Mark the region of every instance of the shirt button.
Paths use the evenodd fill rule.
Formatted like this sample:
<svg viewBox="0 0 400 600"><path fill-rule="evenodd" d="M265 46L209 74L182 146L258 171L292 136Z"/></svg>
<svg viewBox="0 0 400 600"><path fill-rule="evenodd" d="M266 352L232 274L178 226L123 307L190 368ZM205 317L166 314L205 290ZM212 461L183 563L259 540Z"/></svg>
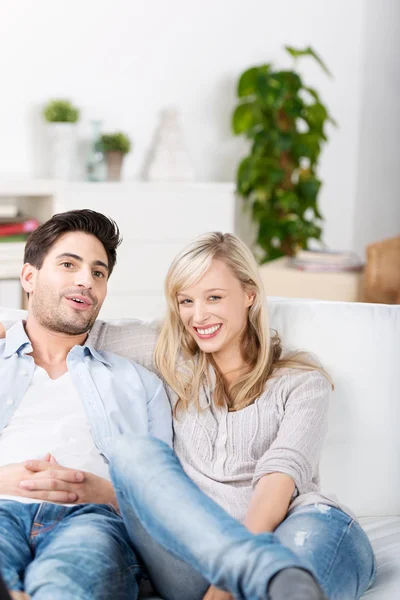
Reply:
<svg viewBox="0 0 400 600"><path fill-rule="evenodd" d="M8 398L7 400L7 404L10 405L12 405L14 402L12 398Z"/></svg>

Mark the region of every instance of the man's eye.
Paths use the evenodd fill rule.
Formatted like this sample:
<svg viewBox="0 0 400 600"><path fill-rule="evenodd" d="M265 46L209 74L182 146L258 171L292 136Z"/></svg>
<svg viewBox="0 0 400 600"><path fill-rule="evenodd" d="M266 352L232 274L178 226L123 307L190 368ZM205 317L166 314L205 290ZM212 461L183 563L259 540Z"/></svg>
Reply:
<svg viewBox="0 0 400 600"><path fill-rule="evenodd" d="M104 273L99 271L94 271L93 274L95 277L100 278L101 278L105 277Z"/></svg>
<svg viewBox="0 0 400 600"><path fill-rule="evenodd" d="M70 262L64 262L63 261L62 266L66 266L64 267L69 268L73 266L74 265Z"/></svg>

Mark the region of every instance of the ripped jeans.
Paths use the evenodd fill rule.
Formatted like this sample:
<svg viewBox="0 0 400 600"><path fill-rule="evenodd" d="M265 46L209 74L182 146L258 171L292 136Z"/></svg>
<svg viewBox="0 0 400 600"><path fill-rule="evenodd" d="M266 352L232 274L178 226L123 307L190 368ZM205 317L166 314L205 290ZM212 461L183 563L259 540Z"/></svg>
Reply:
<svg viewBox="0 0 400 600"><path fill-rule="evenodd" d="M173 451L163 442L151 437L123 438L116 443L111 461L111 473L121 512L133 544L143 561L155 589L166 600L201 600L210 584L230 592L237 600L266 600L269 582L276 573L287 567L297 567L309 571L319 583L329 600L358 600L375 579L376 564L370 542L359 524L341 510L322 504L310 505L294 509L274 532L254 535L207 496L187 477Z"/></svg>

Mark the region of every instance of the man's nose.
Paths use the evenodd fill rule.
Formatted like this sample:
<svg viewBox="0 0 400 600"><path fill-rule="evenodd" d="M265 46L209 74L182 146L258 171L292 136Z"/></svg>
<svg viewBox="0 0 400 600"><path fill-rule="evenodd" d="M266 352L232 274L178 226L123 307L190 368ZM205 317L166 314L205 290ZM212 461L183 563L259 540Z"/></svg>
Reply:
<svg viewBox="0 0 400 600"><path fill-rule="evenodd" d="M77 286L84 287L89 289L92 287L93 281L93 276L91 270L92 269L80 269L76 272L75 277L75 283Z"/></svg>

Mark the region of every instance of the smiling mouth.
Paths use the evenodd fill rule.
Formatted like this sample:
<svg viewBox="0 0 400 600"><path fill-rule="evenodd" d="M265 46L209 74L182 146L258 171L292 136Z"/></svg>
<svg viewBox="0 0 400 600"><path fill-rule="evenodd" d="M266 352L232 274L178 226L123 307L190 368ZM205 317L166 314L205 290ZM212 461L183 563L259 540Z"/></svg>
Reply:
<svg viewBox="0 0 400 600"><path fill-rule="evenodd" d="M220 330L222 326L221 322L220 324L213 325L208 327L201 328L197 327L193 327L199 338L206 339L216 336Z"/></svg>
<svg viewBox="0 0 400 600"><path fill-rule="evenodd" d="M66 300L70 302L70 303L74 305L74 307L81 310L89 308L93 305L93 302L87 298L79 295L73 296L66 296Z"/></svg>

